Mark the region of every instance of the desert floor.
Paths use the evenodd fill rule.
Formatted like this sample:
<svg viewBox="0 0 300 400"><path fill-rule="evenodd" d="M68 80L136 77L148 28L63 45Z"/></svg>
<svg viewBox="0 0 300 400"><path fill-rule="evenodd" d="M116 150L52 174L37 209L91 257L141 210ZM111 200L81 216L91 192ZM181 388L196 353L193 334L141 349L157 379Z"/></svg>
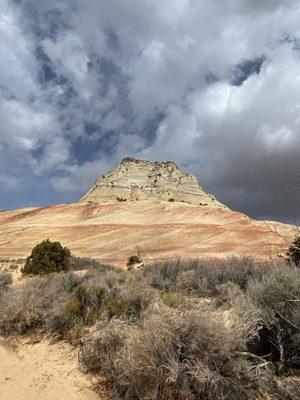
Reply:
<svg viewBox="0 0 300 400"><path fill-rule="evenodd" d="M52 344L46 341L35 344L18 343L16 347L10 347L3 341L0 342L0 386L1 400L66 400L95 400L99 398L93 390L93 379L79 371L77 367L77 359L76 354L70 346L63 342Z"/></svg>

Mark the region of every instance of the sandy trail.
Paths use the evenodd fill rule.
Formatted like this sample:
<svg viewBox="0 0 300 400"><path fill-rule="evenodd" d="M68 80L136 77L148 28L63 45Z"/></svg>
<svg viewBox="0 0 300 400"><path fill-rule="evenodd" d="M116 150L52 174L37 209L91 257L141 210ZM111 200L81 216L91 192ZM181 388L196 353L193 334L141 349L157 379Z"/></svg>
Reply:
<svg viewBox="0 0 300 400"><path fill-rule="evenodd" d="M13 350L0 343L0 400L99 400L99 397L93 392L91 378L85 375L78 370L76 356L74 352L70 346L64 343L49 344L46 340L37 344L31 345L27 344L19 346L17 350Z"/></svg>

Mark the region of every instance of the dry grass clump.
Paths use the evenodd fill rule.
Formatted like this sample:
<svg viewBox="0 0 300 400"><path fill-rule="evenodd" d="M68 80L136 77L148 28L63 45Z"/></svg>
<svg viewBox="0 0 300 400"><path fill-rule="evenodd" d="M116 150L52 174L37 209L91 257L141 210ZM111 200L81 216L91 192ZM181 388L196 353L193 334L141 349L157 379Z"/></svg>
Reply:
<svg viewBox="0 0 300 400"><path fill-rule="evenodd" d="M287 257L290 263L296 266L299 266L300 264L300 236L299 234L291 244L287 253Z"/></svg>
<svg viewBox="0 0 300 400"><path fill-rule="evenodd" d="M279 267L270 270L265 273L260 281L254 280L249 283L246 293L237 300L235 308L241 319L251 311L253 319L257 320L258 332L257 337L248 344L250 351L258 355L266 356L267 359L277 363L279 372L284 372L288 365L299 364L300 354L300 270L288 267Z"/></svg>
<svg viewBox="0 0 300 400"><path fill-rule="evenodd" d="M0 271L0 295L5 292L12 283L12 274L6 269L4 269Z"/></svg>
<svg viewBox="0 0 300 400"><path fill-rule="evenodd" d="M87 337L82 339L82 346L78 355L79 363L85 372L100 372L108 377L113 376L117 373L115 369L115 363L117 355L124 346L130 332L133 328L129 325L124 320L113 318L106 324L100 324L98 331L93 336Z"/></svg>
<svg viewBox="0 0 300 400"><path fill-rule="evenodd" d="M65 297L64 301L56 304L49 313L46 320L46 329L55 333L72 341L78 339L82 335L84 327L86 327L94 324L101 314L101 307L108 292L108 288L104 283L93 280L87 280L83 278L81 282L77 284L69 294Z"/></svg>
<svg viewBox="0 0 300 400"><path fill-rule="evenodd" d="M52 310L55 306L65 301L68 295L81 279L72 274L68 273L58 275L53 277L41 278L33 278L21 284L10 286L1 298L0 307L0 331L5 334L12 334L16 333L21 334L34 330L43 326Z"/></svg>
<svg viewBox="0 0 300 400"><path fill-rule="evenodd" d="M152 286L160 290L173 291L179 291L203 297L214 296L218 294L218 287L229 282L234 284L244 290L249 280L255 277L260 278L263 272L262 267L256 264L252 258L243 256L244 257L231 257L225 260L197 260L169 262L163 262L150 265L142 271L144 276Z"/></svg>
<svg viewBox="0 0 300 400"><path fill-rule="evenodd" d="M39 330L44 331L50 331L61 337L74 341L81 337L85 327L91 326L101 319L109 320L115 316L126 319L134 320L138 319L140 315L158 296L154 289L124 273L111 270L100 272L93 267L87 274L81 276L71 273L62 273L44 277L35 277L10 287L4 292L0 300L0 331L7 335L15 333L24 334ZM5 289L9 281L7 273L1 273L0 278L1 285L1 276Z"/></svg>
<svg viewBox="0 0 300 400"><path fill-rule="evenodd" d="M103 311L106 312L108 319L115 317L125 317L134 320L138 319L145 310L158 298L158 294L154 290L143 283L134 282L119 288L114 288L114 290L111 290L104 302L103 307Z"/></svg>
<svg viewBox="0 0 300 400"><path fill-rule="evenodd" d="M183 305L185 300L185 299L180 293L176 292L161 291L160 293L160 297L164 304L172 308L177 308Z"/></svg>
<svg viewBox="0 0 300 400"><path fill-rule="evenodd" d="M229 309L231 308L233 304L239 296L241 296L242 292L241 288L239 286L232 282L229 281L227 282L217 286L216 289L216 294L214 300L214 304L218 307L223 307Z"/></svg>
<svg viewBox="0 0 300 400"><path fill-rule="evenodd" d="M94 259L89 258L85 257L77 257L72 255L70 259L70 269L74 271L88 269L93 269L104 273L108 271L108 270L115 271L116 269L115 267L110 265L104 264Z"/></svg>
<svg viewBox="0 0 300 400"><path fill-rule="evenodd" d="M300 386L299 377L298 380L296 376L291 378L285 379L281 384L281 392L282 400L299 400L300 398Z"/></svg>
<svg viewBox="0 0 300 400"><path fill-rule="evenodd" d="M125 325L123 321L113 320L83 344L82 348L79 354L79 361L86 370L98 371L114 381L117 398L136 399L163 399L167 400L184 399L208 399L240 400L250 398L250 393L259 392L262 379L256 376L250 362L241 356L242 344L235 339L216 314L202 309L187 311L174 310L168 307L156 305L146 311L137 325L133 326Z"/></svg>
<svg viewBox="0 0 300 400"><path fill-rule="evenodd" d="M179 260L175 262L169 261L159 262L149 265L141 271L141 275L146 279L148 283L156 289L167 291L175 291L177 287L177 283L178 277L184 265Z"/></svg>

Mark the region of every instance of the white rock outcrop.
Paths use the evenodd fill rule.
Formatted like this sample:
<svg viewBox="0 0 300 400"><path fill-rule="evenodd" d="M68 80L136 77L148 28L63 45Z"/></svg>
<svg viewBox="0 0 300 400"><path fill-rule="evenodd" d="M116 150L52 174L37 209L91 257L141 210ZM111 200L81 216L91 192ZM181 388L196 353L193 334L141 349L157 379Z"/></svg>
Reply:
<svg viewBox="0 0 300 400"><path fill-rule="evenodd" d="M225 206L218 202L213 196L206 193L199 185L195 176L189 173L183 173L174 162L151 162L128 157L123 160L114 170L101 177L96 183L80 200L81 203L101 203L121 201L160 200L183 202L194 204L225 208Z"/></svg>

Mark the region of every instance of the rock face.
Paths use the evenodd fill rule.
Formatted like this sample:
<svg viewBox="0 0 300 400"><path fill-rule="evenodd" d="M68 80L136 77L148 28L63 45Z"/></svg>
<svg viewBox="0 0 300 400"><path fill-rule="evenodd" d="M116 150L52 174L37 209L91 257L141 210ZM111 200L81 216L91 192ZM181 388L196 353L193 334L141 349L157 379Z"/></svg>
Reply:
<svg viewBox="0 0 300 400"><path fill-rule="evenodd" d="M98 180L94 186L81 198L80 203L98 203L149 200L167 200L173 202L183 202L214 207L225 207L214 198L214 196L207 194L199 185L195 176L191 174L182 172L174 162L167 161L162 163L139 160L132 158L125 158L113 171L108 173Z"/></svg>

